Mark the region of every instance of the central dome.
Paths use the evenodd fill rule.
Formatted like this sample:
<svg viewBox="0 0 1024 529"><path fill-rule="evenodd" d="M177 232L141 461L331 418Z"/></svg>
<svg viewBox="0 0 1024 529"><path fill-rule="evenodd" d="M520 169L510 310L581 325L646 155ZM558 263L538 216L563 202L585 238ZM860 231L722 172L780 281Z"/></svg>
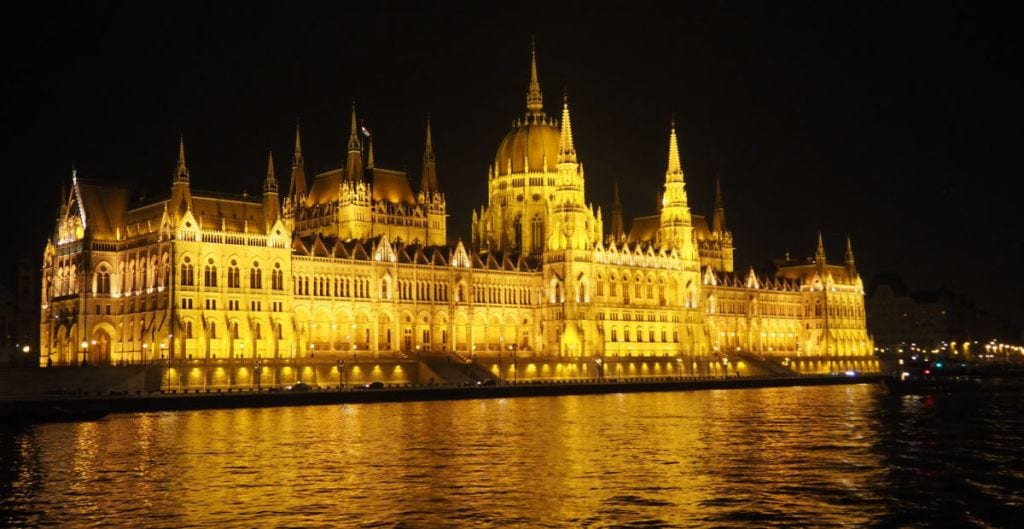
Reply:
<svg viewBox="0 0 1024 529"><path fill-rule="evenodd" d="M501 142L495 157L495 174L499 176L515 173L536 172L555 172L557 168L560 134L555 121L540 114L533 114L515 122L513 127ZM525 166L528 160L529 166ZM511 173L509 169L511 161Z"/></svg>

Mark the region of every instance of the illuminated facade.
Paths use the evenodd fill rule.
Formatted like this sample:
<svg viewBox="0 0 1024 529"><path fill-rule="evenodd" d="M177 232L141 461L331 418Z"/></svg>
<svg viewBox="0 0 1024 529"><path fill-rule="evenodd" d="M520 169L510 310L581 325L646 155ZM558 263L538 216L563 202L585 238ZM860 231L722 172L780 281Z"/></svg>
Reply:
<svg viewBox="0 0 1024 529"><path fill-rule="evenodd" d="M414 194L406 173L374 167L373 148L358 131L353 108L346 166L316 175L308 187L298 130L288 191L281 198L271 156L260 199L193 191L182 141L168 199L134 204L127 189L74 177L44 255L40 361L44 364L130 362L174 359L182 363L181 384L243 384L255 360L323 363L388 358L413 360L423 354L453 354L503 377L506 367L528 376L593 376L625 359L644 359L640 374L716 373L771 361L785 369L812 372L850 368L875 369L872 344L865 328L863 289L849 246L845 265L827 265L820 237L813 263L782 263L773 277L734 273L732 237L718 189L711 224L690 210L674 124L671 128L661 211L657 215L637 218L625 233L617 190L609 234L605 234L601 209L586 201L584 168L574 148L568 101L563 102L560 120L545 115L534 56L525 115L502 140L488 175L488 204L473 212L471 242L447 241L446 198L440 190L428 123L420 187ZM228 374L220 378L207 372L226 361ZM521 362L502 365L501 353L515 355Z"/></svg>

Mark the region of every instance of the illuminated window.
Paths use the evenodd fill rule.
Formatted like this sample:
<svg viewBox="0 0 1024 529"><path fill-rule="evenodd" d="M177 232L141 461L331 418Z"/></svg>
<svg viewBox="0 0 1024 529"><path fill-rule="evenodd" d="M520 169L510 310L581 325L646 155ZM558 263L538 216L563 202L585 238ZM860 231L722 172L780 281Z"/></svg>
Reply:
<svg viewBox="0 0 1024 529"><path fill-rule="evenodd" d="M254 261L253 267L250 271L250 289L262 289L262 272L259 268L259 263Z"/></svg>

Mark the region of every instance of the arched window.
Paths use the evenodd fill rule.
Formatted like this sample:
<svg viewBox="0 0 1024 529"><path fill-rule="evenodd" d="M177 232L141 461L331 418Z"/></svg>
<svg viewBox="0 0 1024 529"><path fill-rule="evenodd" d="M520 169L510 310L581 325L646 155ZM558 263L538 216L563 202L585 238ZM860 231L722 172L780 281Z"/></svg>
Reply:
<svg viewBox="0 0 1024 529"><path fill-rule="evenodd" d="M274 268L272 272L272 290L283 290L283 272L280 263L275 263Z"/></svg>
<svg viewBox="0 0 1024 529"><path fill-rule="evenodd" d="M96 294L110 294L110 274L105 265L101 265L98 270L96 277Z"/></svg>
<svg viewBox="0 0 1024 529"><path fill-rule="evenodd" d="M193 336L193 331L192 322L190 321L186 321L184 325L185 337L187 339L191 339L195 336Z"/></svg>
<svg viewBox="0 0 1024 529"><path fill-rule="evenodd" d="M208 337L211 339L216 339L217 337L216 327L216 323L212 321L209 324Z"/></svg>
<svg viewBox="0 0 1024 529"><path fill-rule="evenodd" d="M256 339L262 339L261 328L261 327L260 323L256 322L253 325L253 338Z"/></svg>
<svg viewBox="0 0 1024 529"><path fill-rule="evenodd" d="M250 289L262 289L262 272L259 267L259 262L253 262L253 266L250 272Z"/></svg>
<svg viewBox="0 0 1024 529"><path fill-rule="evenodd" d="M240 288L240 275L236 260L232 260L229 267L228 272L228 288Z"/></svg>
<svg viewBox="0 0 1024 529"><path fill-rule="evenodd" d="M204 285L210 287L217 287L217 269L212 258L208 260L208 264L204 268Z"/></svg>

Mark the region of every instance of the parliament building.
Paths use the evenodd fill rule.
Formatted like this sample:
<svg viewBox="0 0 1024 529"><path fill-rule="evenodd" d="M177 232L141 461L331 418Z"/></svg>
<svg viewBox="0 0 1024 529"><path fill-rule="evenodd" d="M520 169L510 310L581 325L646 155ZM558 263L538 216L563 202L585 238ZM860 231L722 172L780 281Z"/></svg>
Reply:
<svg viewBox="0 0 1024 529"><path fill-rule="evenodd" d="M44 252L40 334L42 365L155 363L166 365L166 385L185 388L246 386L308 380L325 385L376 379L397 382L452 381L436 363L465 366L501 380L531 379L828 372L878 369L865 322L864 289L848 239L843 263L828 264L819 232L815 255L805 261L781 260L769 275L734 268L733 242L719 185L709 220L691 210L674 124L667 132L667 155L660 211L624 223L617 185L607 232L601 207L587 201L582 155L574 147L569 103L563 100L559 117L546 114L533 55L525 111L498 145L493 165L486 169L487 203L472 211L472 238L464 241L447 235L447 200L435 162L429 121L419 182L415 190L407 173L375 166L372 143L360 132L353 106L345 166L307 177L298 128L287 188L281 187L270 155L261 197L195 191L182 140L166 196L140 202L123 186L83 178L74 173Z"/></svg>

